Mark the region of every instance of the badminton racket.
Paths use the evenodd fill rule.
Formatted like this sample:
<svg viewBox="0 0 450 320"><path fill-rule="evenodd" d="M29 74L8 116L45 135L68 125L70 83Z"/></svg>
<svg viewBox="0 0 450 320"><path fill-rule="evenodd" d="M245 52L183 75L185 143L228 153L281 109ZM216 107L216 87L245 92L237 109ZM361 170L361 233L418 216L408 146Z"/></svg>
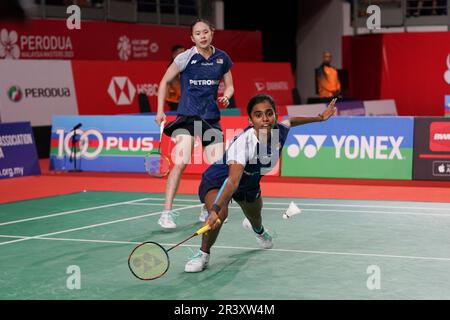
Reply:
<svg viewBox="0 0 450 320"><path fill-rule="evenodd" d="M170 251L191 239L197 236L208 232L210 229L209 225L205 225L199 229L192 235L166 250L161 244L154 242L145 242L135 247L128 259L128 266L133 275L139 279L144 280L153 280L162 277L167 271L170 265L170 261L168 253ZM219 218L217 223L221 223Z"/></svg>
<svg viewBox="0 0 450 320"><path fill-rule="evenodd" d="M151 176L159 178L165 177L169 173L170 169L170 162L169 158L161 153L161 149L162 139L164 127L165 122L163 121L160 125L160 140L157 148L151 151L145 155L144 160L144 167L146 172Z"/></svg>

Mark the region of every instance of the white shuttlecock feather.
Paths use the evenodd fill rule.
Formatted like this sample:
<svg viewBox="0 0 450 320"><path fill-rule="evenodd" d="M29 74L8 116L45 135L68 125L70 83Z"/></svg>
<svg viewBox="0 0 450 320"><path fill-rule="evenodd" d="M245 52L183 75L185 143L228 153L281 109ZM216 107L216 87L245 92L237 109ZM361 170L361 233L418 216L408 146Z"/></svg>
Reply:
<svg viewBox="0 0 450 320"><path fill-rule="evenodd" d="M285 213L283 213L283 219L288 219L293 216L298 214L302 212L301 211L296 204L292 201L289 206Z"/></svg>

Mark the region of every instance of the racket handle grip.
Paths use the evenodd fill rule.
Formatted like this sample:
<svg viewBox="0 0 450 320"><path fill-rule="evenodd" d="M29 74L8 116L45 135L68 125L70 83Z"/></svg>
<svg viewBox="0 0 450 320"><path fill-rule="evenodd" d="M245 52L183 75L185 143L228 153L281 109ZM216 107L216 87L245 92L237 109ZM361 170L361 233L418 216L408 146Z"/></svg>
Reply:
<svg viewBox="0 0 450 320"><path fill-rule="evenodd" d="M195 235L200 235L205 233L209 231L210 229L209 225L206 225L196 231ZM216 226L217 225L222 223L220 219L218 218L216 222Z"/></svg>
<svg viewBox="0 0 450 320"><path fill-rule="evenodd" d="M204 234L205 233L209 231L210 229L209 225L206 225L201 228L197 230L195 234L198 235Z"/></svg>

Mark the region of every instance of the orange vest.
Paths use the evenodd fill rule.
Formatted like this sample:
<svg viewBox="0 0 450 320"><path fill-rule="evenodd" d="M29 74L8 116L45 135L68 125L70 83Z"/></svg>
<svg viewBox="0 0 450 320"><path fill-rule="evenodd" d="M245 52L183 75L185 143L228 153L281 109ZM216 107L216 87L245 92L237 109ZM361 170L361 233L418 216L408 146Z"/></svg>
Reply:
<svg viewBox="0 0 450 320"><path fill-rule="evenodd" d="M177 77L167 85L166 101L169 102L171 102L178 103L180 99L181 95L181 90L180 81L179 77Z"/></svg>
<svg viewBox="0 0 450 320"><path fill-rule="evenodd" d="M318 79L318 87L319 97L332 97L336 95L340 92L341 86L339 81L337 69L333 67L324 66L324 72L327 75Z"/></svg>

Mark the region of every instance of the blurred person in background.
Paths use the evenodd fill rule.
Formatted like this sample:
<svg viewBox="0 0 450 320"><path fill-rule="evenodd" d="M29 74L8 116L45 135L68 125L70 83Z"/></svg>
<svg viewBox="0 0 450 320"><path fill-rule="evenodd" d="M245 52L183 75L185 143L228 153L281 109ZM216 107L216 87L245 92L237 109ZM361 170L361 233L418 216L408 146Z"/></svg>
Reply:
<svg viewBox="0 0 450 320"><path fill-rule="evenodd" d="M323 54L323 61L321 65L315 70L317 86L318 95L322 98L330 98L339 96L341 91L341 84L338 75L338 70L331 65L332 58L332 54L326 50Z"/></svg>
<svg viewBox="0 0 450 320"><path fill-rule="evenodd" d="M173 79L173 80L168 82L167 85L166 101L171 111L176 111L178 107L179 100L180 100L181 95L180 74ZM185 47L177 44L172 47L172 59L169 65L170 66L173 62L176 57L181 53L185 51Z"/></svg>

